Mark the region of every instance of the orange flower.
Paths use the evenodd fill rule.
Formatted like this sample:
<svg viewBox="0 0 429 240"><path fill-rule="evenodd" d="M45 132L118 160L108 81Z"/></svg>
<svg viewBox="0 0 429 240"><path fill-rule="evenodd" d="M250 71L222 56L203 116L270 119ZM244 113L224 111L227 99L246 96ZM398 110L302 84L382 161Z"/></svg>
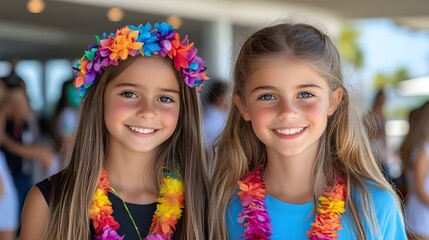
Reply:
<svg viewBox="0 0 429 240"><path fill-rule="evenodd" d="M77 71L77 76L74 81L74 86L78 88L79 87L83 85L84 83L84 78L85 74L83 72L79 71L78 73Z"/></svg>
<svg viewBox="0 0 429 240"><path fill-rule="evenodd" d="M265 197L266 193L266 191L264 187L259 183L251 183L240 181L238 181L239 189L242 191L238 192L239 197L240 196L244 194L248 195L249 196L259 197L260 198Z"/></svg>
<svg viewBox="0 0 429 240"><path fill-rule="evenodd" d="M135 56L136 52L136 50L138 50L143 47L143 43L139 42L135 42L138 37L139 32L137 31L130 31L129 27L125 27L123 28L118 30L117 33L113 39L113 41L109 48L111 52L109 58L114 61L118 61L119 59L124 60L129 56L127 55Z"/></svg>
<svg viewBox="0 0 429 240"><path fill-rule="evenodd" d="M107 194L107 191L110 187L110 183L107 177L107 172L104 170L102 170L99 183L98 184L98 188L102 189L106 191L105 194Z"/></svg>

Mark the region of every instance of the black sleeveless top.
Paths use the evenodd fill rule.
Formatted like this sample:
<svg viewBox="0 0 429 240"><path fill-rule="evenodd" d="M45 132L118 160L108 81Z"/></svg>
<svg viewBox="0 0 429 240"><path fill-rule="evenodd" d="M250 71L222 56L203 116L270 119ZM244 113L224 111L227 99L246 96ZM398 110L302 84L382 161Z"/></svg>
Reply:
<svg viewBox="0 0 429 240"><path fill-rule="evenodd" d="M125 236L124 239L125 240L139 239L135 228L123 204L122 200L110 192L109 191L108 197L112 204L113 212L113 216L116 221L120 224L120 228L116 232L121 236ZM147 205L143 205L130 203L126 203L127 206L140 232L140 234L143 238L147 236L151 223L152 218L156 209L156 203L152 203ZM47 178L41 182L40 182L35 185L39 188L48 204L50 203L51 183ZM95 236L95 231L93 226L90 221L91 236Z"/></svg>

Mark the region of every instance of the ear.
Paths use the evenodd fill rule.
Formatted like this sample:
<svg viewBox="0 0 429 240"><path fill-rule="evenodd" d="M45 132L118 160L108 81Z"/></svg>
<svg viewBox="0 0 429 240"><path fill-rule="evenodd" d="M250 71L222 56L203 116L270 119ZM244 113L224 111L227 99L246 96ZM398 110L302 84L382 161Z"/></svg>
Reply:
<svg viewBox="0 0 429 240"><path fill-rule="evenodd" d="M241 115L245 121L250 121L250 115L249 115L247 107L242 103L241 99L238 95L234 94L233 97L233 102L240 112Z"/></svg>
<svg viewBox="0 0 429 240"><path fill-rule="evenodd" d="M328 111L328 116L330 116L334 114L340 103L342 99L343 95L343 89L339 87L338 86L331 94L331 96Z"/></svg>

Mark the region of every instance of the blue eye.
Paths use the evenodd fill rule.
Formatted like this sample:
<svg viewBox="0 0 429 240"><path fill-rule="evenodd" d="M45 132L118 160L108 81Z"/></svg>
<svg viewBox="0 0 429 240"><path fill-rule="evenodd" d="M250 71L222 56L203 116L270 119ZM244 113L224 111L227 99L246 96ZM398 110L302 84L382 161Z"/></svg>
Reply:
<svg viewBox="0 0 429 240"><path fill-rule="evenodd" d="M122 92L124 93L120 94L126 98L130 98L137 97L137 95L135 93L131 92Z"/></svg>
<svg viewBox="0 0 429 240"><path fill-rule="evenodd" d="M174 102L170 97L162 96L163 97L159 97L158 99L160 102L167 103Z"/></svg>
<svg viewBox="0 0 429 240"><path fill-rule="evenodd" d="M257 98L260 100L265 100L263 101L270 100L275 100L276 98L274 95L270 94L264 94L259 97Z"/></svg>
<svg viewBox="0 0 429 240"><path fill-rule="evenodd" d="M303 92L299 94L298 97L299 98L310 98L314 96L314 95L308 92Z"/></svg>

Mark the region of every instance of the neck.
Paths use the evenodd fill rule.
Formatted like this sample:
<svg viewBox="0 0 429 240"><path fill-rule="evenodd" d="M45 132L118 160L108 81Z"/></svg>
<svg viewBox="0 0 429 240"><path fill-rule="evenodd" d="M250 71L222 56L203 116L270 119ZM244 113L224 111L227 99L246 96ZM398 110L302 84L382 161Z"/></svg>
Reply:
<svg viewBox="0 0 429 240"><path fill-rule="evenodd" d="M298 204L312 201L314 197L313 175L314 175L313 171L317 155L317 151L308 152L295 156L291 156L285 157L267 149L267 163L264 172L264 180L266 185L267 193L280 200L285 202Z"/></svg>
<svg viewBox="0 0 429 240"><path fill-rule="evenodd" d="M158 187L157 172L155 168L155 158L154 153L126 153L109 148L106 158L106 168L111 187L113 187L119 194L122 199L127 202L141 204L154 203L158 195Z"/></svg>

